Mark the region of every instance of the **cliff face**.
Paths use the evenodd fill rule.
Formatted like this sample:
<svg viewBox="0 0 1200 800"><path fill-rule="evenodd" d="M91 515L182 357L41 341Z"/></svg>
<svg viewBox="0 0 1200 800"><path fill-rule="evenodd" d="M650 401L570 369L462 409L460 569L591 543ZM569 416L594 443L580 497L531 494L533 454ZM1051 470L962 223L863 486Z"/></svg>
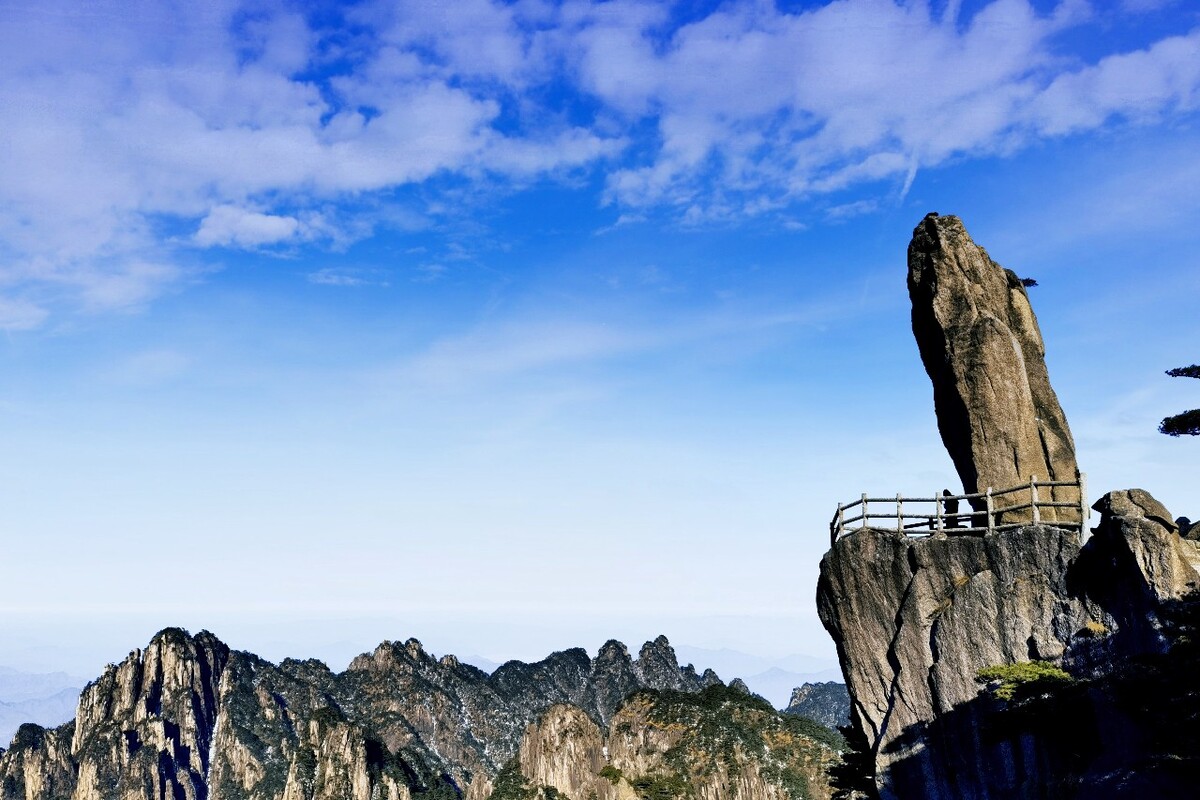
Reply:
<svg viewBox="0 0 1200 800"><path fill-rule="evenodd" d="M734 689L716 686L695 695L672 692L643 692L635 695L615 713L607 736L598 724L579 709L566 705L555 706L527 729L514 765L520 777L492 800L555 796L554 792L570 797L603 800L639 800L643 798L689 797L698 800L825 800L832 795L826 771L837 759L833 738L815 739L819 727L779 713L764 701Z"/></svg>
<svg viewBox="0 0 1200 800"><path fill-rule="evenodd" d="M526 727L554 703L571 703L596 720L610 720L623 696L643 687L696 691L721 682L715 675L679 667L665 637L646 644L635 662L623 645L610 641L593 661L583 650L567 650L534 664L510 662L490 676L449 656L435 660L415 641L383 644L372 653L355 659L345 673L335 674L319 662L287 660L277 666L247 653L233 652L207 631L195 636L169 628L87 687L81 695L76 720L54 731L23 725L9 752L0 751L0 800L162 800L324 800L397 800L487 796L499 767L514 756Z"/></svg>
<svg viewBox="0 0 1200 800"><path fill-rule="evenodd" d="M229 658L229 649L207 632L192 638L177 630L169 630L154 639L144 652L134 651L120 666L110 666L99 680L85 688L80 698L71 750L78 769L78 783L73 797L99 800L116 794L122 798L140 796L145 792L187 800L207 797L205 786L210 764L213 727L217 714L220 675Z"/></svg>
<svg viewBox="0 0 1200 800"><path fill-rule="evenodd" d="M1133 665L1186 657L1193 609L1200 592L1200 546L1177 535L1169 514L1144 491L1109 493L1094 507L1102 513L1099 527L1082 548L1077 534L1050 527L1031 526L983 536L907 539L891 531L865 530L840 539L822 561L817 610L836 644L851 697L854 722L866 736L875 762L876 780L882 797L940 799L1137 796L1129 786L1146 787L1149 774L1165 781L1163 792L1182 788L1154 766L1161 752L1149 743L1156 725L1186 731L1187 686L1179 686L1185 702L1148 711L1129 708L1123 688L1144 677ZM1033 661L1049 662L1066 670L1075 679L1054 698L999 701L980 684L979 673L987 668ZM1198 748L1187 762L1193 776L1200 765Z"/></svg>
<svg viewBox="0 0 1200 800"><path fill-rule="evenodd" d="M794 689L788 704L783 713L806 717L819 723L832 730L850 724L849 713L850 701L847 689L844 684L833 682L807 683Z"/></svg>
<svg viewBox="0 0 1200 800"><path fill-rule="evenodd" d="M930 214L916 227L908 251L908 287L912 305L912 325L924 366L932 382L939 430L967 493L1014 487L1031 479L1074 482L1078 471L1071 432L1050 382L1044 359L1044 344L1023 283L1015 274L992 261L985 250L973 242L958 217ZM1079 521L1079 512L1072 508L1047 509L1043 520ZM1052 489L1053 500L1078 503L1078 491L1064 487ZM1003 522L1029 521L1032 517L1012 511Z"/></svg>

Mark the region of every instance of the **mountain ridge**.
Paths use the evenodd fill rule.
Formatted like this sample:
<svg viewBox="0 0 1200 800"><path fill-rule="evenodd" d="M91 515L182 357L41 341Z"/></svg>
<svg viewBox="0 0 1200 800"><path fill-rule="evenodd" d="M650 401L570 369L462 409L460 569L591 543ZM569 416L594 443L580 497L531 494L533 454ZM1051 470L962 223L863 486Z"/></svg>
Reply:
<svg viewBox="0 0 1200 800"><path fill-rule="evenodd" d="M625 698L641 688L693 692L721 682L715 672L680 666L666 636L645 643L634 659L624 644L610 639L592 659L581 647L557 652L537 662L508 661L490 675L449 655L435 658L415 639L388 641L359 656L340 674L317 660L285 659L276 665L251 653L232 650L207 630L194 635L180 628L166 628L83 688L75 721L51 730L32 725L21 726L8 751L0 753L0 798L109 798L115 789L122 797L167 796L192 800L246 797L264 798L408 796L487 797L492 777L515 755L526 728L555 703L575 706L604 728Z"/></svg>

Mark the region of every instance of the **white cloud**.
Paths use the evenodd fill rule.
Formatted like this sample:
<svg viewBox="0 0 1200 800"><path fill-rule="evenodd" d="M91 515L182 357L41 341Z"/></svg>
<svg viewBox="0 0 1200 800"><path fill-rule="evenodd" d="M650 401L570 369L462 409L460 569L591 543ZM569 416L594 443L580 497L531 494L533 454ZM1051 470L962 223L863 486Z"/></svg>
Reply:
<svg viewBox="0 0 1200 800"><path fill-rule="evenodd" d="M420 383L437 386L458 386L489 378L499 378L549 367L610 357L645 346L645 336L625 331L615 326L569 321L494 325L470 333L441 340L404 367L403 375Z"/></svg>
<svg viewBox="0 0 1200 800"><path fill-rule="evenodd" d="M47 2L0 7L0 118L7 140L0 154L0 246L11 265L5 277L103 298L97 273L129 263L170 265L173 243L158 232L160 218L193 226L195 245L253 248L306 241L341 246L372 231L336 212L340 203L378 193L378 220L387 217L390 190L446 175L521 183L601 163L609 170L606 197L629 216L662 205L690 224L777 213L817 195L883 181L902 193L918 170L964 156L1011 151L1035 138L1095 130L1117 119L1141 125L1195 111L1200 83L1200 30L1167 38L1134 52L1110 54L1092 63L1062 57L1058 33L1087 22L1088 4L1065 0L1043 15L1025 0L993 0L967 16L959 5L875 0L843 0L792 12L764 0L737 0L680 27L667 4L634 0L548 2L483 0L433 6L413 0L363 3L345 11L358 28L354 37L315 28L295 11L265 3L248 15L242 2ZM110 297L148 297L178 277L166 266L135 279L117 274ZM336 61L337 73L324 80L303 78Z"/></svg>
<svg viewBox="0 0 1200 800"><path fill-rule="evenodd" d="M1099 127L1111 116L1118 115L1137 121L1151 120L1164 113L1194 111L1200 102L1200 28L1186 36L1171 37L1158 42L1146 50L1106 57L1094 66L1057 77L1037 98L1029 110L1035 125L1045 133L1057 135Z"/></svg>
<svg viewBox="0 0 1200 800"><path fill-rule="evenodd" d="M202 247L221 246L255 247L283 242L294 238L301 230L300 222L295 217L264 214L227 205L213 208L202 221L193 241Z"/></svg>

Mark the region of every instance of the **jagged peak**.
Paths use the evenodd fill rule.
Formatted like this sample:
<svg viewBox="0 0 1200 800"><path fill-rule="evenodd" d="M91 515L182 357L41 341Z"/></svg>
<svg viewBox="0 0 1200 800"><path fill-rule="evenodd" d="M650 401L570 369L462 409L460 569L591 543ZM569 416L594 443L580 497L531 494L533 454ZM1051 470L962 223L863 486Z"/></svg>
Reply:
<svg viewBox="0 0 1200 800"><path fill-rule="evenodd" d="M189 631L180 627L170 626L162 629L152 636L149 645L152 646L166 644L177 644L182 646L186 646L192 643L192 637Z"/></svg>
<svg viewBox="0 0 1200 800"><path fill-rule="evenodd" d="M287 657L282 660L279 665L280 669L287 671L301 671L305 672L314 671L332 674L330 667L322 660L315 658L296 659L298 658Z"/></svg>
<svg viewBox="0 0 1200 800"><path fill-rule="evenodd" d="M597 660L605 659L606 660L615 658L627 660L632 660L627 646L623 643L614 639L610 639L602 645L597 654Z"/></svg>
<svg viewBox="0 0 1200 800"><path fill-rule="evenodd" d="M639 652L639 660L648 657L659 656L670 660L677 663L677 658L674 650L669 641L665 635L660 635L652 641L645 642Z"/></svg>

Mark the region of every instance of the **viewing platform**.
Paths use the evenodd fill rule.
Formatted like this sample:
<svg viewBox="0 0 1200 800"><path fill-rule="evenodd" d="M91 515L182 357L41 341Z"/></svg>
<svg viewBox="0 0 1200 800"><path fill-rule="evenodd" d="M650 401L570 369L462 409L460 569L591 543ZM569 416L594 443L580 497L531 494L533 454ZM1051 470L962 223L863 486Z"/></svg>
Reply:
<svg viewBox="0 0 1200 800"><path fill-rule="evenodd" d="M1080 473L1076 481L1038 481L1035 475L1028 483L1000 490L990 488L980 493L923 497L868 497L865 493L857 500L839 505L830 526L831 545L844 536L866 528L889 530L911 537L946 535L985 534L1030 525L1046 525L1078 531L1081 543L1086 536L1086 527L1090 514L1086 488L1086 474Z"/></svg>

